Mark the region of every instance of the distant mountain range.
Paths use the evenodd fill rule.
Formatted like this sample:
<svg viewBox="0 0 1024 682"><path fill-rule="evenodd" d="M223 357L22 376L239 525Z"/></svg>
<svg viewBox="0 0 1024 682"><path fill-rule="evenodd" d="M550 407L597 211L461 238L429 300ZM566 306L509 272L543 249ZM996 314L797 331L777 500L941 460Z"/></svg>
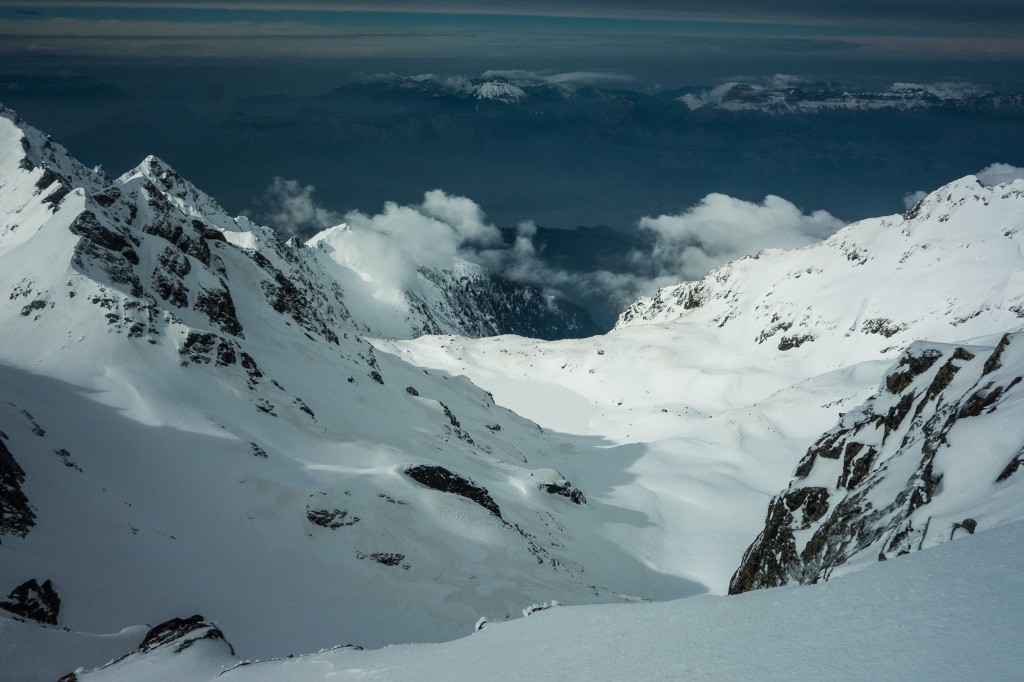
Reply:
<svg viewBox="0 0 1024 682"><path fill-rule="evenodd" d="M1020 93L998 93L970 84L895 84L879 92L788 77L647 91L632 90L628 80L601 81L490 71L478 77L433 75L372 77L324 93L301 97L263 96L227 101L182 97L162 101L145 92L101 94L102 84L8 79L3 102L49 128L86 164L126 169L148 154L156 154L193 180L234 213L257 209L263 192L276 175L314 185L321 203L335 210L377 211L387 199L410 204L435 187L475 199L497 225L511 227L526 219L555 229L601 224L629 230L641 216L678 213L712 191L758 201L768 194L780 195L807 210L825 209L847 221L901 210L904 195L971 173L995 161L1024 165L1024 107ZM57 91L76 99L75 111L54 105Z"/></svg>

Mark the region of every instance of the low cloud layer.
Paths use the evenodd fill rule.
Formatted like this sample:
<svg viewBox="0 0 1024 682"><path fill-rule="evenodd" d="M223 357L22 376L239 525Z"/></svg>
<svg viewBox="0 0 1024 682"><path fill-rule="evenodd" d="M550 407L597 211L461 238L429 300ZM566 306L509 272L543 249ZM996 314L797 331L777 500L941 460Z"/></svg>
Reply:
<svg viewBox="0 0 1024 682"><path fill-rule="evenodd" d="M265 191L260 207L263 211L259 217L262 221L272 226L283 235L290 236L319 231L342 222L341 215L319 205L314 199L315 188L311 185L304 185L297 180L275 177Z"/></svg>
<svg viewBox="0 0 1024 682"><path fill-rule="evenodd" d="M659 275L674 275L687 280L699 278L718 265L767 248L798 248L823 239L843 226L843 222L823 210L805 214L794 204L777 196L769 195L759 204L738 199L722 194L714 193L708 195L696 205L679 214L643 218L639 223L639 228L651 231L656 237L655 247L650 255L658 266Z"/></svg>
<svg viewBox="0 0 1024 682"><path fill-rule="evenodd" d="M1004 163L994 163L973 174L982 185L990 187L1012 182L1016 180L1024 179L1024 168ZM904 204L908 210L929 194L924 191L915 191L904 196Z"/></svg>
<svg viewBox="0 0 1024 682"><path fill-rule="evenodd" d="M980 171L975 175L983 185L992 186L1012 182L1019 179L1024 179L1024 167L1019 167L1003 163L994 163Z"/></svg>
<svg viewBox="0 0 1024 682"><path fill-rule="evenodd" d="M805 213L786 199L768 195L760 204L713 193L679 214L642 218L637 225L648 247L636 250L624 261L632 264L624 271L566 269L552 265L537 246L537 226L528 221L518 225L513 238L506 242L499 228L488 222L482 208L470 199L436 190L425 193L422 203L404 206L390 201L375 215L352 210L344 216L315 204L313 187L294 180L274 179L263 200L266 212L259 217L286 234L306 234L344 222L331 236L336 258L385 295L415 286L419 267L451 269L463 261L480 265L511 280L538 286L547 292L583 302L605 314L622 310L640 296L653 294L660 287L702 277L718 265L769 248L795 248L817 242L842 227L843 222L824 211Z"/></svg>

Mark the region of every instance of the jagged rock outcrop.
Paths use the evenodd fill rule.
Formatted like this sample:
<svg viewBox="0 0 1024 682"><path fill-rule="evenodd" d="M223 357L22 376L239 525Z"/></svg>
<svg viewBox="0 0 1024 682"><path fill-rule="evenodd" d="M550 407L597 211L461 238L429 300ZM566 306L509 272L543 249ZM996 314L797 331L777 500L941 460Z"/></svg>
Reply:
<svg viewBox="0 0 1024 682"><path fill-rule="evenodd" d="M857 409L844 415L840 423L812 446L798 466L790 487L771 501L763 530L747 551L730 584L730 594L796 582L812 583L824 580L842 566L871 559L884 560L953 538L958 527L973 533L975 528L1021 514L1013 499L1020 494L1024 479L1016 474L1024 440L1024 332L1004 335L994 347L970 347L917 343L906 351L886 376L878 393Z"/></svg>
<svg viewBox="0 0 1024 682"><path fill-rule="evenodd" d="M136 651L143 654L148 653L164 647L173 648L175 653L180 653L202 640L210 640L222 642L233 656L234 650L219 628L211 622L207 621L202 615L197 614L187 618L174 618L164 622L150 629Z"/></svg>
<svg viewBox="0 0 1024 682"><path fill-rule="evenodd" d="M25 473L14 458L4 441L0 436L0 536L9 535L24 537L35 524L35 514L30 505L28 500L21 487L25 480Z"/></svg>
<svg viewBox="0 0 1024 682"><path fill-rule="evenodd" d="M477 485L471 480L440 466L430 465L417 465L406 468L405 474L419 483L432 489L461 496L474 502L498 518L502 518L500 508L485 488Z"/></svg>
<svg viewBox="0 0 1024 682"><path fill-rule="evenodd" d="M539 288L526 284L513 282L493 273L475 269L460 273L443 270L420 268L420 274L435 287L440 300L432 302L422 295L406 293L412 306L422 318L422 334L449 334L453 328L468 336L489 336L510 334L551 340L555 339L593 336L600 331L590 315L582 308L560 297L546 296Z"/></svg>
<svg viewBox="0 0 1024 682"><path fill-rule="evenodd" d="M61 601L49 578L40 584L34 579L30 579L12 590L5 601L0 602L0 608L16 615L46 624L57 625L60 611Z"/></svg>

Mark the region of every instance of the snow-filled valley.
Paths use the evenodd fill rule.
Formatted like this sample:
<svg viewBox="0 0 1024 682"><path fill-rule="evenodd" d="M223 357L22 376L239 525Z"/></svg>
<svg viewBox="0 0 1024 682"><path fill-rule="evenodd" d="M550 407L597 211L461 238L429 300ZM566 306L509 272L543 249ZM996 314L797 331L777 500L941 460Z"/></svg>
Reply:
<svg viewBox="0 0 1024 682"><path fill-rule="evenodd" d="M809 678L824 662L870 649L877 657L849 673L852 678L953 676L985 665L1004 678L1020 658L1010 640L1023 624L1018 596L1024 450L1024 179L988 187L970 175L938 189L905 214L860 221L803 250L767 250L635 302L608 335L551 342L507 334L583 324L538 290L498 280L468 261L452 271L409 266L385 289L361 265L350 227L333 227L304 244L225 211L154 156L116 179L82 166L59 145L6 110L0 110L0 666L15 679L51 679L78 669L78 679L212 678L309 679L340 675L382 678L563 677L725 678L765 671L769 677ZM555 601L573 608L526 610ZM789 583L816 583L731 595Z"/></svg>

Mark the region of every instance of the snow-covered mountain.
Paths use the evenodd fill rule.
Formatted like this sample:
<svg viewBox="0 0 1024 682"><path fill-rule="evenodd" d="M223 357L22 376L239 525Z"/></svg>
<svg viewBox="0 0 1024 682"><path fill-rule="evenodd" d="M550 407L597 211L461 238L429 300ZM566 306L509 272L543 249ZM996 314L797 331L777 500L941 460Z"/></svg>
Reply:
<svg viewBox="0 0 1024 682"><path fill-rule="evenodd" d="M408 273L414 284L387 299L346 263L344 228L332 228L306 244L282 241L271 229L229 216L211 199L152 156L117 180L82 166L54 142L5 111L0 122L0 388L0 662L24 676L48 678L136 651L96 677L210 677L231 666L233 675L281 678L284 670L380 669L409 652L425 660L447 649L410 649L360 654L351 647L449 640L483 626L463 648L470 656L479 642L498 652L503 631L536 643L530 621L574 619L538 605L671 600L824 577L977 532L1004 540L973 538L994 561L1014 561L1006 525L1024 518L1019 496L1021 321L1024 302L1024 180L986 188L970 176L933 192L907 214L853 223L825 241L798 251L767 251L635 303L607 336L550 342L515 336L394 338L422 331L484 331L486 325L523 324L540 300L501 288L475 268ZM606 651L617 621L715 618L730 610L759 623L773 598L754 594L732 601L701 599L665 605L594 607ZM949 558L1004 584L1008 575L954 546L913 564L864 571L834 593L851 604L869 593L883 610L890 594L870 590L872 572L904 595L916 571ZM309 652L324 647L343 647L317 656L250 666L241 661ZM814 596L796 596L781 609L817 608ZM495 628L486 623L529 614L528 622Z"/></svg>
<svg viewBox="0 0 1024 682"><path fill-rule="evenodd" d="M347 239L352 229L343 224L322 231L307 242L313 257L329 278L336 280L347 293L346 301L354 317L371 334L392 338L410 338L424 334L455 333L474 337L515 334L548 339L591 336L599 331L588 311L560 296L546 294L536 286L511 281L476 264L457 257L450 268L404 263L398 258L392 259L406 269L401 287L380 286L359 262L361 253L350 248Z"/></svg>
<svg viewBox="0 0 1024 682"><path fill-rule="evenodd" d="M852 89L833 83L818 83L798 78L778 75L763 83L729 82L704 90L692 89L676 99L691 112L706 108L724 111L780 115L810 114L828 111L869 111L888 110L909 111L929 109L976 110L996 111L1005 108L1019 108L1024 106L1024 94L998 94L971 83L948 83L926 84L899 82L877 92Z"/></svg>
<svg viewBox="0 0 1024 682"><path fill-rule="evenodd" d="M617 327L673 323L699 327L761 365L797 355L814 372L883 356L891 357L916 339L955 341L1011 329L1024 323L1024 273L1021 269L1021 246L1024 239L1024 181L986 187L971 175L932 192L903 215L866 220L848 226L821 242L796 252L771 250L724 265L701 280L664 288L653 297L640 299L621 315Z"/></svg>
<svg viewBox="0 0 1024 682"><path fill-rule="evenodd" d="M658 577L642 568L620 570L636 561L588 528L586 496L559 471L575 447L495 404L486 393L462 379L429 372L377 352L363 337L377 318L358 320L347 304L355 292L326 268L324 250L283 242L268 228L225 216L211 200L153 157L116 180L82 167L53 142L8 114L1 117L0 280L4 342L0 347L3 512L0 591L21 612L49 585L60 604L50 620L82 632L174 617L188 604L232 628L238 650L253 655L283 654L350 640L365 645L451 638L481 616L518 613L524 604L575 593L574 601L617 600L619 593L645 592Z"/></svg>

